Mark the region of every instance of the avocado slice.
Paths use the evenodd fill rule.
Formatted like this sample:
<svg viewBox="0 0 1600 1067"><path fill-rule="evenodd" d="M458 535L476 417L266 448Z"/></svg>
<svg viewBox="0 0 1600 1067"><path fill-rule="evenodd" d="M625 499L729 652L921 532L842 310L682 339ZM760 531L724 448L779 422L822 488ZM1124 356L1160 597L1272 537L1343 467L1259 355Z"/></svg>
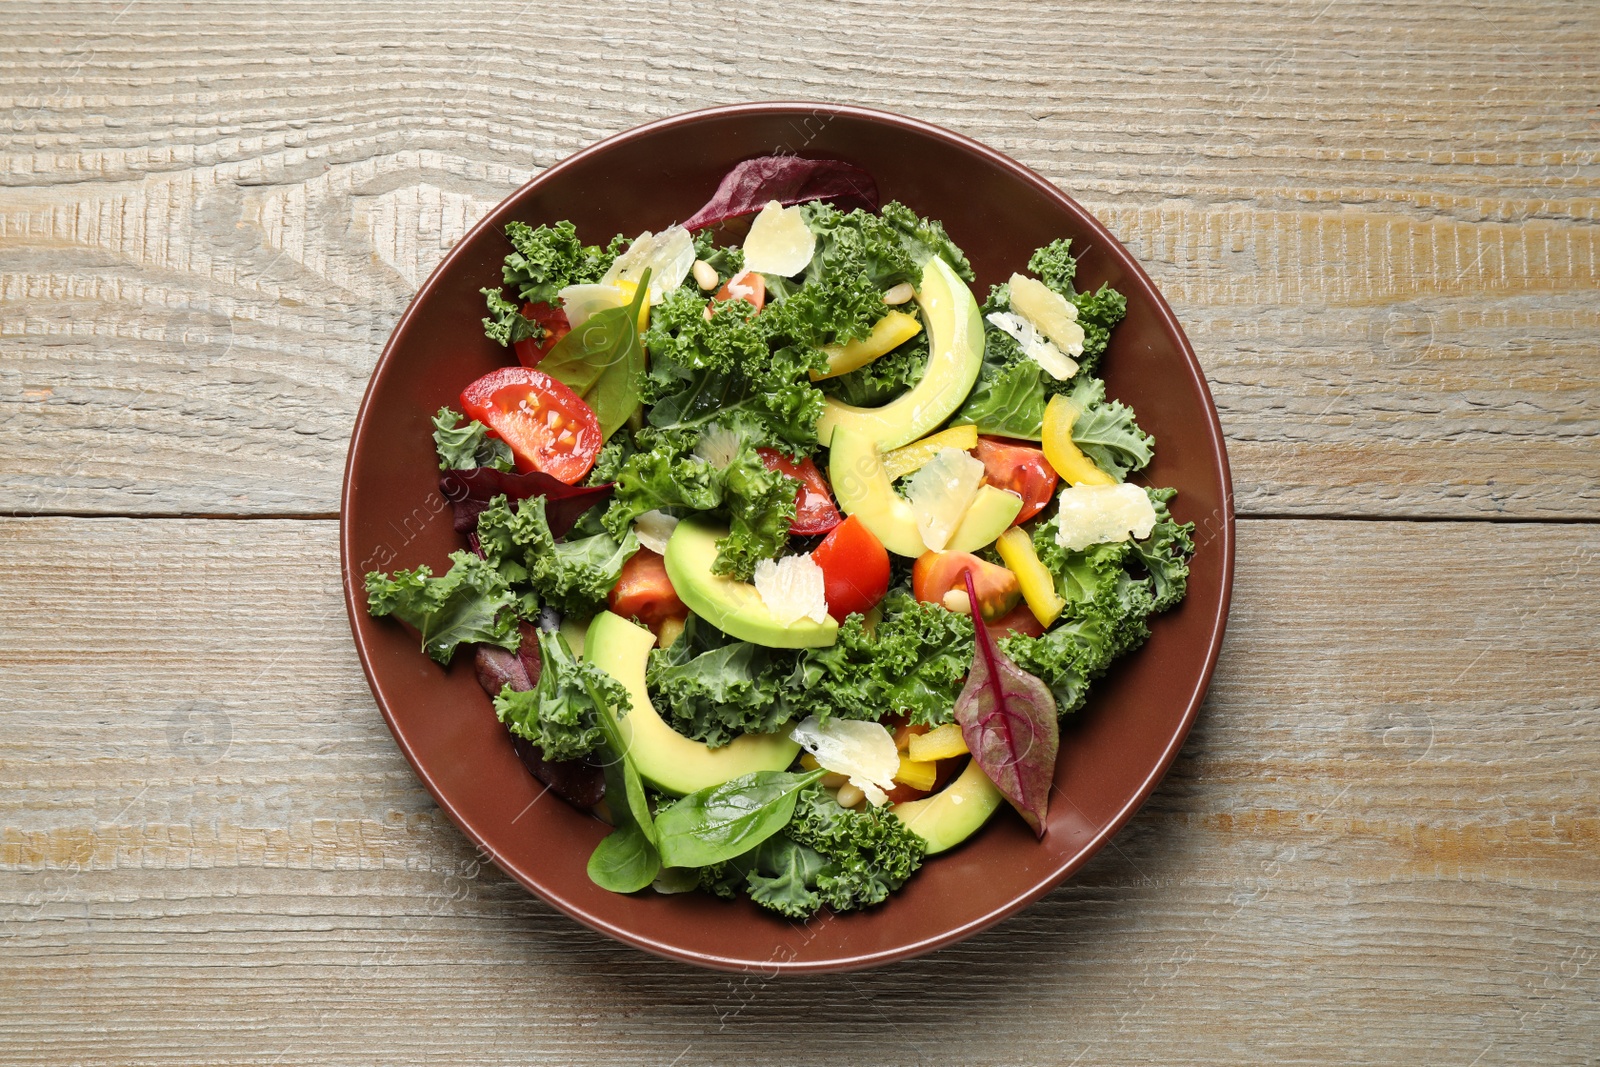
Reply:
<svg viewBox="0 0 1600 1067"><path fill-rule="evenodd" d="M683 795L759 771L780 771L788 768L798 754L799 746L784 735L743 735L724 747L715 749L679 734L663 721L653 707L645 683L646 658L655 641L653 633L610 612L601 612L590 623L586 638L588 660L616 678L627 691L633 708L618 720L619 731L638 772L649 784L669 793Z"/></svg>
<svg viewBox="0 0 1600 1067"><path fill-rule="evenodd" d="M891 812L926 842L928 855L944 852L960 843L983 826L1004 798L974 759L956 779L939 792L920 800L894 805Z"/></svg>
<svg viewBox="0 0 1600 1067"><path fill-rule="evenodd" d="M806 617L786 625L773 616L752 584L713 573L712 567L717 555L716 542L729 532L699 515L680 521L667 544L664 564L675 591L691 611L722 631L738 639L774 648L826 647L835 643L839 624L829 616L820 624Z"/></svg>
<svg viewBox="0 0 1600 1067"><path fill-rule="evenodd" d="M824 412L817 421L818 442L829 445L837 429L850 429L884 450L895 448L922 437L948 419L966 399L978 377L984 353L984 329L979 308L967 286L939 256L932 257L925 266L917 297L929 336L930 354L924 375L915 386L891 402L876 408L855 407L827 397Z"/></svg>
<svg viewBox="0 0 1600 1067"><path fill-rule="evenodd" d="M855 515L892 553L915 558L927 552L911 505L895 491L887 475L880 451L868 437L842 426L834 434L829 463L829 476L840 507L848 514ZM1023 503L1018 495L984 484L946 547L950 550L971 552L990 544L1010 527Z"/></svg>

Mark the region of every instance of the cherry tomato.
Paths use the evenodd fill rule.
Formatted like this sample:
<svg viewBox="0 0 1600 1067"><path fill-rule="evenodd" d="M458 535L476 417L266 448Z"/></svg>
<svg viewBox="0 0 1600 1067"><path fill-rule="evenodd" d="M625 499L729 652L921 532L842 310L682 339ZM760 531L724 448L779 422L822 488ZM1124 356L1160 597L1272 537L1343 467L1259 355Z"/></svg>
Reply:
<svg viewBox="0 0 1600 1067"><path fill-rule="evenodd" d="M662 555L646 548L641 548L624 564L617 582L608 595L608 605L611 611L624 618L635 618L652 630L658 630L662 623L669 618L686 616L689 611L677 594L668 576Z"/></svg>
<svg viewBox="0 0 1600 1067"><path fill-rule="evenodd" d="M889 555L880 541L856 517L852 516L839 523L810 555L823 571L826 597L831 617L841 622L850 614L864 614L879 602L887 592L890 576Z"/></svg>
<svg viewBox="0 0 1600 1067"><path fill-rule="evenodd" d="M825 534L840 524L841 516L832 499L826 482L810 457L796 463L771 448L757 448L758 454L768 469L781 472L800 481L796 511L790 530L791 534L806 536Z"/></svg>
<svg viewBox="0 0 1600 1067"><path fill-rule="evenodd" d="M1058 483L1058 474L1047 461L1041 449L1001 438L980 435L974 454L985 466L986 481L1000 489L1010 491L1021 497L1024 503L1013 523L1020 524L1035 516L1049 503Z"/></svg>
<svg viewBox="0 0 1600 1067"><path fill-rule="evenodd" d="M511 448L518 472L540 471L573 485L589 471L603 442L600 427L592 410L567 386L536 369L511 367L495 371L471 383L461 394L461 405L468 416L484 423Z"/></svg>
<svg viewBox="0 0 1600 1067"><path fill-rule="evenodd" d="M524 304L521 314L525 317L538 323L544 330L543 336L537 340L530 338L515 342L512 348L523 367L535 367L563 337L569 333L571 328L565 311L546 302Z"/></svg>
<svg viewBox="0 0 1600 1067"><path fill-rule="evenodd" d="M965 590L963 571L972 569L975 590L978 596L980 613L985 620L994 620L1006 615L1017 605L1021 595L1019 581L1010 570L987 562L969 553L951 551L931 552L919 556L913 566L913 594L918 601L943 604L945 595L952 590Z"/></svg>
<svg viewBox="0 0 1600 1067"><path fill-rule="evenodd" d="M996 619L984 622L988 631L996 640L1016 633L1031 637L1041 636L1046 630L1026 603L1020 603L1010 611Z"/></svg>
<svg viewBox="0 0 1600 1067"><path fill-rule="evenodd" d="M745 270L729 279L714 295L715 300L724 301L736 298L746 300L753 308L755 313L759 313L764 306L766 291L764 277L758 272Z"/></svg>

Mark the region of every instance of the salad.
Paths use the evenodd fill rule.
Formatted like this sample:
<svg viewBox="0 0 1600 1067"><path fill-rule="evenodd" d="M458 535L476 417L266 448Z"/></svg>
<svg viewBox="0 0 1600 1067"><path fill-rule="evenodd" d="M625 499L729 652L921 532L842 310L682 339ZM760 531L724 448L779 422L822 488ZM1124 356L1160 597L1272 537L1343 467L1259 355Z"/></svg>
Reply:
<svg viewBox="0 0 1600 1067"><path fill-rule="evenodd" d="M1183 599L1193 532L1167 509L1175 491L1128 481L1151 461L1153 442L1095 374L1126 303L1115 290L1077 291L1068 241L1043 246L979 304L970 263L939 222L879 198L872 176L842 161L768 157L740 163L689 221L586 245L572 223L509 223L502 285L486 288L486 334L508 349L508 366L463 385L459 402L432 417L442 485L464 543L443 575L424 567L365 576L370 612L409 624L438 664L467 657L524 762L551 790L613 827L587 859L591 880L609 890L738 894L791 918L877 905L929 858L964 842L1003 808L1044 836L1063 718L1083 707L1091 681L1149 636L1149 619Z"/></svg>

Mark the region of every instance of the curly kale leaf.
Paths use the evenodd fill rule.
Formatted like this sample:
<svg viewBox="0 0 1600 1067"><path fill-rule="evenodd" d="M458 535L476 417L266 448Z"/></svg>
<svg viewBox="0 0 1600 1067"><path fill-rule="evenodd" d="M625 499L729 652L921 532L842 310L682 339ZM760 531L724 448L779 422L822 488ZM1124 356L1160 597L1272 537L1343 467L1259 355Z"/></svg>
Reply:
<svg viewBox="0 0 1600 1067"><path fill-rule="evenodd" d="M1074 293L1068 297L1078 308L1078 320L1085 332L1084 351L1077 361L1086 372L1093 372L1108 345L1111 329L1125 318L1127 305L1126 299L1122 294L1103 283L1095 293Z"/></svg>
<svg viewBox="0 0 1600 1067"><path fill-rule="evenodd" d="M498 438L489 436L488 427L476 420L471 420L464 426L459 425L463 417L448 407L442 407L432 420L435 428L433 434L441 470L473 469L481 467L491 467L509 473L513 467L512 453L508 445Z"/></svg>
<svg viewBox="0 0 1600 1067"><path fill-rule="evenodd" d="M525 498L513 512L504 497L498 497L479 515L477 533L485 558L512 581L526 581L542 601L562 612L588 617L601 608L627 560L639 549L636 535L629 528L620 540L604 532L574 540L557 541L552 534L545 515L545 497Z"/></svg>
<svg viewBox="0 0 1600 1067"><path fill-rule="evenodd" d="M634 519L648 511L669 508L697 511L713 510L722 504L724 486L720 473L709 463L689 453L681 436L662 437L649 449L632 454L623 461L616 475L612 501L602 520L605 528L615 540L627 537Z"/></svg>
<svg viewBox="0 0 1600 1067"><path fill-rule="evenodd" d="M774 558L787 543L796 508L799 482L781 472L768 469L748 442L723 472L724 499L730 522L730 534L717 542L718 553L712 565L713 573L748 582L759 560Z"/></svg>
<svg viewBox="0 0 1600 1067"><path fill-rule="evenodd" d="M536 688L519 692L508 686L493 700L497 716L512 732L538 745L545 760L561 761L579 758L597 750L606 740L594 699L595 693L619 716L632 707L625 687L607 672L575 657L558 631L540 631L538 636L542 667Z"/></svg>
<svg viewBox="0 0 1600 1067"><path fill-rule="evenodd" d="M818 854L824 862L815 872L812 886L822 904L838 912L875 905L901 886L920 866L926 850L926 843L888 810L870 808L861 812L843 808L818 785L801 792L791 822L781 836Z"/></svg>
<svg viewBox="0 0 1600 1067"><path fill-rule="evenodd" d="M1028 262L1027 269L1048 287L1064 295L1074 292L1073 281L1076 275L1077 261L1070 251L1071 239L1058 239L1034 251Z"/></svg>
<svg viewBox="0 0 1600 1067"><path fill-rule="evenodd" d="M501 288L484 288L479 291L485 296L489 316L482 320L486 336L507 348L517 342L528 339L541 340L545 332L541 324L521 314L521 306L506 299Z"/></svg>
<svg viewBox="0 0 1600 1067"><path fill-rule="evenodd" d="M627 243L627 239L618 234L606 248L584 244L578 239L575 224L564 220L552 227L542 224L534 228L521 221L508 222L505 231L514 251L505 257L502 273L504 286L511 288L525 302L554 302L560 289L573 284L597 282Z"/></svg>
<svg viewBox="0 0 1600 1067"><path fill-rule="evenodd" d="M1153 457L1153 439L1136 424L1133 410L1119 401L1107 399L1103 380L1086 375L1080 375L1074 379L1069 398L1079 413L1072 426L1072 441L1103 471L1123 482L1130 473L1143 469Z"/></svg>
<svg viewBox="0 0 1600 1067"><path fill-rule="evenodd" d="M505 577L491 564L469 552L459 551L451 554L452 567L444 576L434 577L428 567L397 571L392 578L375 571L365 576L369 610L374 617L393 615L420 632L423 650L438 663L447 665L459 644L478 642L494 644L514 652L519 647L516 600Z"/></svg>
<svg viewBox="0 0 1600 1067"><path fill-rule="evenodd" d="M867 407L883 405L918 383L925 372L929 356L929 345L925 331L919 333L890 352L856 370L820 382L819 386L826 393L847 404Z"/></svg>
<svg viewBox="0 0 1600 1067"><path fill-rule="evenodd" d="M889 202L876 214L859 209L846 213L821 202L801 205L808 225L818 239L817 251L805 274L808 280L828 274L853 274L861 271L881 291L901 282L920 283L923 266L934 256L942 257L959 276L971 283L974 276L967 258L949 238L938 221L923 219L899 202Z"/></svg>
<svg viewBox="0 0 1600 1067"><path fill-rule="evenodd" d="M751 899L762 906L791 918L803 920L814 914L822 905L822 897L816 888L823 877L829 874L828 861L821 853L798 843L781 833L763 842L754 851L744 883Z"/></svg>
<svg viewBox="0 0 1600 1067"><path fill-rule="evenodd" d="M951 721L953 706L973 657L973 633L971 616L951 612L939 605L919 603L903 590L893 590L882 603L882 619L869 631L860 615L847 617L832 647L808 650L800 656L790 686L798 714L876 720L890 714L908 713L912 722L933 725Z"/></svg>
<svg viewBox="0 0 1600 1067"><path fill-rule="evenodd" d="M654 705L677 731L716 748L727 744L744 733L773 733L793 717L783 680L792 672L793 653L733 639L700 618L691 614L680 637L670 646L650 652L646 680Z"/></svg>

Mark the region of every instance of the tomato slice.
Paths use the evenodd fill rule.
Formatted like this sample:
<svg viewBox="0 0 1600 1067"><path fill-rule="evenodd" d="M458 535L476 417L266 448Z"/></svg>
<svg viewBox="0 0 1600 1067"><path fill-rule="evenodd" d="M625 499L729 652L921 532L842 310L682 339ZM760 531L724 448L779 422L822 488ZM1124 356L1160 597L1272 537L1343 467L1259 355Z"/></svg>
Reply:
<svg viewBox="0 0 1600 1067"><path fill-rule="evenodd" d="M766 291L764 277L758 272L746 270L730 278L714 295L714 300L723 301L734 299L743 299L753 307L755 313L759 313L764 306Z"/></svg>
<svg viewBox="0 0 1600 1067"><path fill-rule="evenodd" d="M654 631L658 631L662 623L669 618L686 616L689 611L677 594L668 576L662 555L646 548L641 548L624 564L617 582L608 595L608 605L611 611L624 618L635 618Z"/></svg>
<svg viewBox="0 0 1600 1067"><path fill-rule="evenodd" d="M1041 449L998 437L980 436L974 454L985 466L986 481L995 487L1012 492L1021 497L1024 503L1013 523L1019 524L1033 518L1049 503L1058 483L1058 474L1047 461Z"/></svg>
<svg viewBox="0 0 1600 1067"><path fill-rule="evenodd" d="M1006 568L989 563L969 553L951 551L929 552L919 556L913 566L913 594L918 601L943 604L945 595L953 590L965 590L963 572L971 569L981 615L986 620L998 620L1016 607L1021 597L1020 585L1015 575Z"/></svg>
<svg viewBox="0 0 1600 1067"><path fill-rule="evenodd" d="M568 484L576 484L592 466L602 444L601 430L593 411L566 385L535 369L518 366L494 371L470 384L461 394L461 405L468 416L482 422L510 446L518 472L540 471Z"/></svg>
<svg viewBox="0 0 1600 1067"><path fill-rule="evenodd" d="M890 565L887 551L879 540L856 517L852 516L838 524L810 555L823 571L826 597L831 617L842 623L849 614L865 614L887 594L890 577Z"/></svg>
<svg viewBox="0 0 1600 1067"><path fill-rule="evenodd" d="M521 315L538 323L544 330L543 336L537 340L530 338L515 342L512 348L523 367L535 367L563 337L570 333L571 327L565 311L546 302L524 304Z"/></svg>
<svg viewBox="0 0 1600 1067"><path fill-rule="evenodd" d="M772 448L757 448L758 454L768 469L781 472L802 482L797 497L796 513L789 529L792 535L810 536L828 533L840 524L841 516L832 499L826 482L810 457L796 463Z"/></svg>
<svg viewBox="0 0 1600 1067"><path fill-rule="evenodd" d="M1029 637L1039 637L1045 632L1045 628L1025 602L1003 615L991 621L986 620L985 625L992 637L997 640L1015 634L1022 634Z"/></svg>

